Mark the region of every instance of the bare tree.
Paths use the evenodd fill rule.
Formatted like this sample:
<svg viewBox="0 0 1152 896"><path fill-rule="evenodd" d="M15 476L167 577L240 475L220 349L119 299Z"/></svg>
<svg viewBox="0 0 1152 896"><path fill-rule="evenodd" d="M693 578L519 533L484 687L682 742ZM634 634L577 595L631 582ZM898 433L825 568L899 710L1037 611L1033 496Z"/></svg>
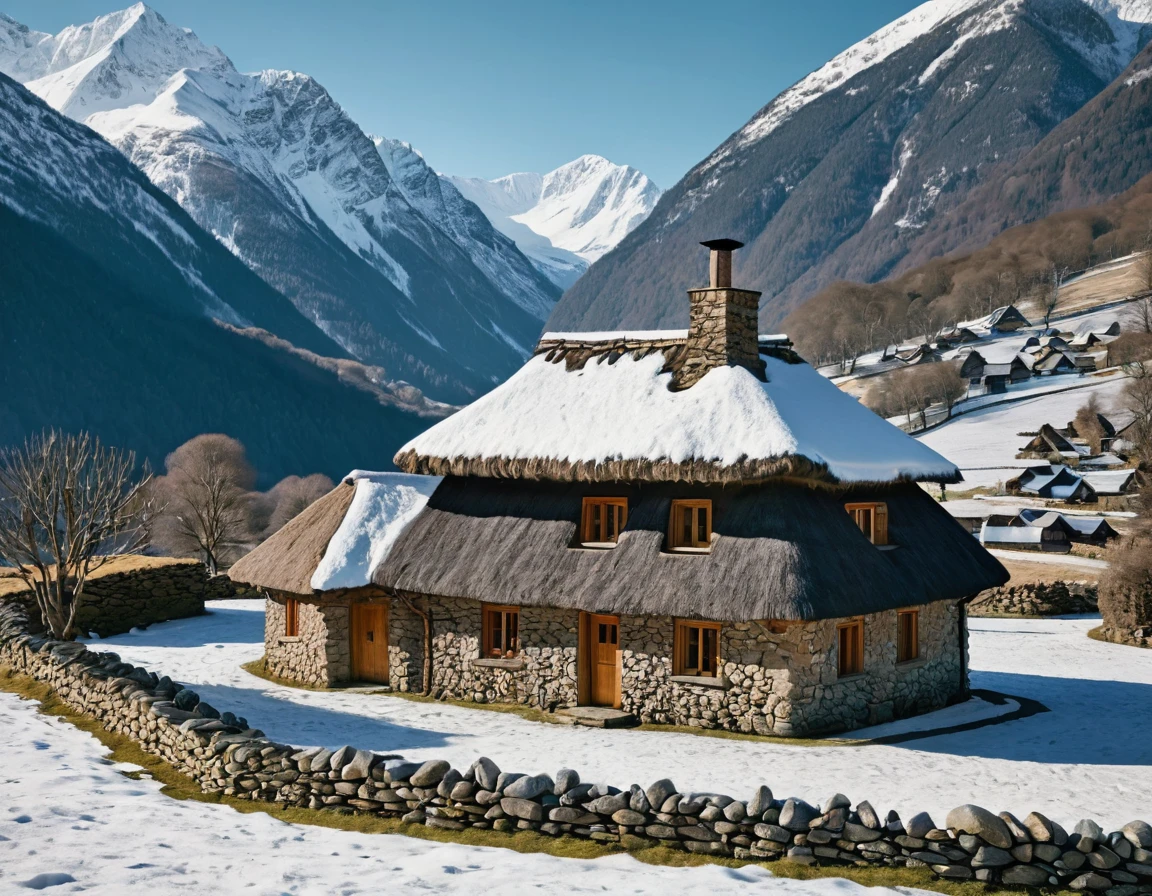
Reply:
<svg viewBox="0 0 1152 896"><path fill-rule="evenodd" d="M1094 454L1100 454L1102 447L1102 441L1106 434L1104 427L1100 420L1102 410L1098 394L1092 393L1085 404L1078 410L1073 422L1077 435L1088 443Z"/></svg>
<svg viewBox="0 0 1152 896"><path fill-rule="evenodd" d="M200 557L211 575L217 573L228 551L250 534L251 500L249 493L255 481L255 472L247 460L244 447L238 440L222 434L205 434L193 438L168 455L165 461L166 475L156 480L157 491L167 503L166 511L158 522L156 540L175 553L191 554Z"/></svg>
<svg viewBox="0 0 1152 896"><path fill-rule="evenodd" d="M9 565L33 592L43 621L54 637L69 640L76 636L76 620L89 574L113 556L136 552L146 546L153 507L148 494L149 475L138 476L135 454L107 447L90 434L69 435L53 430L29 438L22 447L0 450L0 560Z"/></svg>
<svg viewBox="0 0 1152 896"><path fill-rule="evenodd" d="M1152 296L1144 296L1133 301L1134 316L1137 322L1138 332L1148 334L1152 334ZM1152 268L1152 255L1146 257L1151 270ZM1147 288L1152 291L1152 286Z"/></svg>
<svg viewBox="0 0 1152 896"><path fill-rule="evenodd" d="M265 538L277 531L311 504L334 488L334 483L327 475L317 473L305 477L287 476L266 493L273 505L269 520L263 532Z"/></svg>
<svg viewBox="0 0 1152 896"><path fill-rule="evenodd" d="M1049 271L1049 283L1042 297L1043 320L1045 329L1049 328L1050 320L1060 301L1060 291L1070 271L1068 267L1053 263Z"/></svg>
<svg viewBox="0 0 1152 896"><path fill-rule="evenodd" d="M944 405L947 411L947 415L950 420L955 405L967 395L968 389L968 383L960 374L958 365L951 363L934 363L923 369L926 380L926 390L933 400Z"/></svg>
<svg viewBox="0 0 1152 896"><path fill-rule="evenodd" d="M1133 416L1129 439L1136 445L1136 454L1145 465L1152 465L1152 362L1144 361L1124 365L1131 378L1125 388L1122 400L1123 407Z"/></svg>

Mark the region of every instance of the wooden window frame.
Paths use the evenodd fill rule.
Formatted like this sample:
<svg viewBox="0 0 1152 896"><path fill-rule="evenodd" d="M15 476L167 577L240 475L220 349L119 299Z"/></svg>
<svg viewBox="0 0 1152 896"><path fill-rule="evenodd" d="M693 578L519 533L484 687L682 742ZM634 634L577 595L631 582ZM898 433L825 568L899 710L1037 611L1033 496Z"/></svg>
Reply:
<svg viewBox="0 0 1152 896"><path fill-rule="evenodd" d="M673 499L670 510L668 528L668 549L673 552L694 553L705 553L711 550L714 531L713 524L712 499ZM708 537L706 541L701 541L695 536L699 520L694 518L691 530L693 534L690 543L684 543L681 534L682 527L679 513L684 510L703 510L705 514L705 523Z"/></svg>
<svg viewBox="0 0 1152 896"><path fill-rule="evenodd" d="M673 675L715 678L720 676L721 661L720 654L721 624L717 622L685 619L675 619L673 662ZM705 631L715 632L715 642L714 671L707 671L702 667L703 649L705 642ZM691 630L699 630L699 649L696 667L690 666L688 660Z"/></svg>
<svg viewBox="0 0 1152 896"><path fill-rule="evenodd" d="M897 610L897 664L914 662L920 659L919 624L919 610L915 609ZM906 639L903 624L906 619L911 619L911 631Z"/></svg>
<svg viewBox="0 0 1152 896"><path fill-rule="evenodd" d="M849 678L864 674L864 647L865 643L864 622L863 618L857 618L838 624L837 629L837 672L838 678ZM846 634L852 638L849 651L844 651Z"/></svg>
<svg viewBox="0 0 1152 896"><path fill-rule="evenodd" d="M845 509L852 518L854 523L871 543L877 546L885 546L889 544L888 527L888 510L886 502L856 502L846 504ZM865 531L859 524L857 517L857 511L867 510L871 511L871 520L870 531Z"/></svg>
<svg viewBox="0 0 1152 896"><path fill-rule="evenodd" d="M285 602L284 637L299 637L299 609L300 605L298 600L293 598L287 598Z"/></svg>
<svg viewBox="0 0 1152 896"><path fill-rule="evenodd" d="M490 659L501 658L512 658L520 655L521 649L519 634L519 621L520 607L512 605L498 605L484 603L481 610L482 621L481 657ZM500 617L500 640L502 644L498 650L495 637L496 631L493 623L496 616ZM513 631L512 648L508 647L508 634L510 627Z"/></svg>
<svg viewBox="0 0 1152 896"><path fill-rule="evenodd" d="M627 523L628 511L628 498L592 496L583 498L582 508L580 540L582 545L595 546L605 546L617 544L621 532ZM616 532L614 537L607 539L593 537L593 526L598 521L601 535L606 531L610 510L616 517Z"/></svg>

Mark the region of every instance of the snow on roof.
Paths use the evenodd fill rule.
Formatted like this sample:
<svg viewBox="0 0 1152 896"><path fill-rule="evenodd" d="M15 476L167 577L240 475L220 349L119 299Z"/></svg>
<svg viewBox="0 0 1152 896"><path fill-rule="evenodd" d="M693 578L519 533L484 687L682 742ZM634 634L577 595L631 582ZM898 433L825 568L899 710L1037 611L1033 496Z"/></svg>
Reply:
<svg viewBox="0 0 1152 896"><path fill-rule="evenodd" d="M1044 530L1038 527L1028 526L989 526L986 521L981 528L981 542L985 544L992 543L1027 544L1041 544Z"/></svg>
<svg viewBox="0 0 1152 896"><path fill-rule="evenodd" d="M395 473L380 473L355 470L344 479L354 483L355 491L350 505L342 521L330 540L323 556L311 577L311 587L318 591L360 587L371 584L373 572L388 555L400 535L422 510L440 482L440 477Z"/></svg>
<svg viewBox="0 0 1152 896"><path fill-rule="evenodd" d="M1079 475L1100 495L1121 494L1130 484L1135 474L1135 470L1131 469L1116 470L1084 471Z"/></svg>
<svg viewBox="0 0 1152 896"><path fill-rule="evenodd" d="M681 340L687 338L688 333L687 329L670 329L666 330L627 330L582 332L556 331L544 332L539 341L558 341L565 340L583 342L640 341Z"/></svg>
<svg viewBox="0 0 1152 896"><path fill-rule="evenodd" d="M397 455L397 463L408 470L461 470L486 464L507 471L509 460L589 466L625 462L689 464L731 468L744 463L802 459L826 468L835 479L847 482L885 482L903 479L958 481L957 466L872 413L809 366L765 355L767 383L742 366L713 368L691 388L672 392L663 351L657 350L638 358L628 352L610 361L604 356L591 358L583 367L571 370L538 354L502 385L410 441Z"/></svg>

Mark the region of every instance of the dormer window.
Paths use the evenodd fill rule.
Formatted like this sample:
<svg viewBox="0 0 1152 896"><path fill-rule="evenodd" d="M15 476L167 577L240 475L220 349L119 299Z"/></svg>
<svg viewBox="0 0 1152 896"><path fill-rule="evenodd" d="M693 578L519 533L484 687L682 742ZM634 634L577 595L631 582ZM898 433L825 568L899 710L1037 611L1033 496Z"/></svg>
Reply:
<svg viewBox="0 0 1152 896"><path fill-rule="evenodd" d="M845 505L847 511L863 534L875 545L881 546L888 545L888 516L887 505L882 502L868 502L866 503L852 503Z"/></svg>
<svg viewBox="0 0 1152 896"><path fill-rule="evenodd" d="M626 498L602 497L586 497L583 501L581 531L581 543L587 546L609 547L617 544L620 533L627 522L628 503Z"/></svg>
<svg viewBox="0 0 1152 896"><path fill-rule="evenodd" d="M705 499L677 499L672 502L669 526L669 549L673 551L694 552L706 552L710 550L712 539L712 501Z"/></svg>

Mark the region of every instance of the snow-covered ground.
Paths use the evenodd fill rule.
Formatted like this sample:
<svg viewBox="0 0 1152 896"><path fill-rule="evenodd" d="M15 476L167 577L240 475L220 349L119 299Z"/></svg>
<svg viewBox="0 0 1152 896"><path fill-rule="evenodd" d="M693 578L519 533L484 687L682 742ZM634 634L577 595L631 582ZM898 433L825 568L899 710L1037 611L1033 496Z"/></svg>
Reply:
<svg viewBox="0 0 1152 896"><path fill-rule="evenodd" d="M1105 414L1117 407L1127 379L1116 377L1091 386L973 411L915 437L960 467L965 481L956 488L963 489L995 485L1014 477L1020 469L1040 463L1036 460L1016 459L1015 455L1030 439L1016 434L1027 431L1036 432L1044 422L1061 428L1074 418L1077 411L1093 393L1098 396Z"/></svg>
<svg viewBox="0 0 1152 896"><path fill-rule="evenodd" d="M575 767L586 779L626 786L668 776L683 790L711 790L744 797L764 782L776 793L820 801L838 791L905 815L927 809L939 822L954 806L973 801L995 810L1039 811L1067 826L1089 816L1111 829L1152 812L1145 789L1130 786L1152 767L1152 715L1142 710L1152 699L1152 652L1097 642L1085 636L1098 619L972 620L971 660L973 686L1040 701L1052 711L953 734L936 735L893 745L797 746L763 740L723 740L676 732L590 729L531 722L514 715L374 694L309 691L273 685L239 668L262 653L263 615L260 601L212 604L210 616L158 625L96 644L190 685L212 704L245 716L274 739L299 745L355 746L401 753L411 759L441 757L464 769L479 755L487 755L505 770L553 773L561 767ZM981 706L945 710L932 727L945 727L984 713Z"/></svg>
<svg viewBox="0 0 1152 896"><path fill-rule="evenodd" d="M837 878L807 882L778 879L762 866L673 868L647 865L625 855L593 860L566 859L494 848L435 843L398 835L369 835L284 823L265 813L241 814L219 805L169 799L151 779L134 780L121 774L136 767L110 761L98 740L59 719L38 714L35 704L0 692L1 744L8 772L0 781L0 892L46 889L53 893L126 894L212 893L291 894L472 894L499 889L515 893L564 894L665 894L681 892L772 893L784 896L862 896L897 892L871 890Z"/></svg>

